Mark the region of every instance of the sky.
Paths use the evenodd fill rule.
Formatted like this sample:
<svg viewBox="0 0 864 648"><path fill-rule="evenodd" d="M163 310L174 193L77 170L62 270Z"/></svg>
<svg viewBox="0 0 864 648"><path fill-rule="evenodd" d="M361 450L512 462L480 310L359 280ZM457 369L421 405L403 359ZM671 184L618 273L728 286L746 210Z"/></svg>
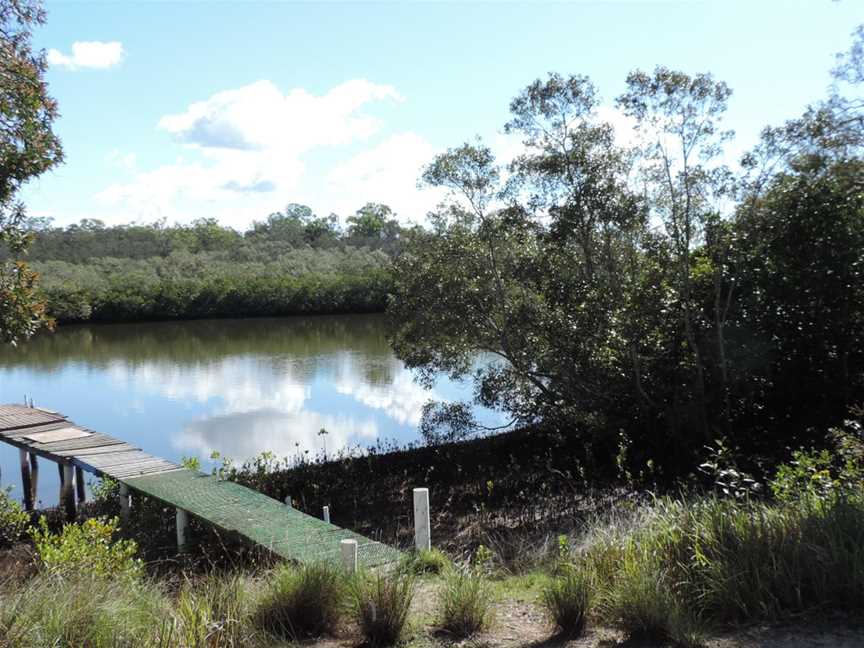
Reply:
<svg viewBox="0 0 864 648"><path fill-rule="evenodd" d="M132 2L46 2L48 21L33 35L36 45L47 50L49 92L58 100L61 114L55 128L63 143L66 163L31 182L22 193L31 215L51 217L58 226L93 217L110 224L164 220L172 224L209 216L240 230L293 202L310 205L320 216L335 213L344 219L368 201L390 204L404 223L421 222L443 195L416 185L422 169L437 153L480 135L504 161L518 150L518 141L503 134L510 100L531 81L550 72L587 74L599 88L606 114L614 118L614 98L623 91L628 71L664 65L691 73L710 72L734 89L724 125L737 133L726 154L731 161L756 142L761 127L798 116L807 104L826 96L834 54L848 48L854 26L864 22L864 3L859 0L724 0L648 2L463 3Z"/></svg>

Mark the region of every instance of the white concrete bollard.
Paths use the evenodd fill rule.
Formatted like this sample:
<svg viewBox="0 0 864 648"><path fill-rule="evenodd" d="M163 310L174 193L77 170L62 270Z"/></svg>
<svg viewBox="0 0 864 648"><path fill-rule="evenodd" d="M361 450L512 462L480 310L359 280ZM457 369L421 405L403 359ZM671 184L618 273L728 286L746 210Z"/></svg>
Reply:
<svg viewBox="0 0 864 648"><path fill-rule="evenodd" d="M285 505L289 508L293 508L293 502L292 498L290 495L286 496L284 501Z"/></svg>
<svg viewBox="0 0 864 648"><path fill-rule="evenodd" d="M329 524L330 522L330 515L329 506L323 506L323 521Z"/></svg>
<svg viewBox="0 0 864 648"><path fill-rule="evenodd" d="M123 522L128 522L130 511L130 495L128 485L121 483L119 486L119 496L118 494L120 509L120 517Z"/></svg>
<svg viewBox="0 0 864 648"><path fill-rule="evenodd" d="M431 549L431 534L429 500L429 492L428 488L414 488L413 493L414 516L415 532L415 544L417 550L427 550Z"/></svg>
<svg viewBox="0 0 864 648"><path fill-rule="evenodd" d="M188 512L182 509L178 508L176 510L176 524L177 544L178 552L182 552L186 549L187 543L187 539L186 537L188 525Z"/></svg>
<svg viewBox="0 0 864 648"><path fill-rule="evenodd" d="M352 539L343 539L340 543L341 562L348 573L355 573L357 570L357 560L358 544L356 540Z"/></svg>

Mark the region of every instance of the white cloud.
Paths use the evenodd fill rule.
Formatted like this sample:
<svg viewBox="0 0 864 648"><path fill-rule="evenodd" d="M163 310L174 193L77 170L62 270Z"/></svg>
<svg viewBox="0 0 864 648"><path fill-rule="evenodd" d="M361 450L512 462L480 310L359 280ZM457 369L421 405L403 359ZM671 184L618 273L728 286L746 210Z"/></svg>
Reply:
<svg viewBox="0 0 864 648"><path fill-rule="evenodd" d="M184 149L173 163L136 173L131 182L112 184L96 195L97 202L107 207L134 212L131 218L189 220L202 210L226 223L241 228L292 201L307 202L323 212L350 213L366 201L388 202L399 210L415 211L416 180L420 165L430 159L433 150L426 140L412 133L398 134L342 163L311 178L307 175L308 154L328 149L337 151L369 140L383 129L384 123L362 110L375 102L400 102L404 100L394 87L357 78L339 85L320 96L298 88L284 93L270 81L262 80L239 88L216 93L208 99L191 104L184 112L162 116L157 127L169 133Z"/></svg>
<svg viewBox="0 0 864 648"><path fill-rule="evenodd" d="M72 44L71 54L65 54L56 49L50 49L47 54L48 65L64 68L68 70L91 69L106 69L119 64L125 58L125 51L121 42L117 41L106 42L94 41L77 41Z"/></svg>
<svg viewBox="0 0 864 648"><path fill-rule="evenodd" d="M337 213L348 214L366 202L386 202L404 220L423 221L427 212L435 207L443 195L442 191L426 188L420 189L416 186L423 167L431 161L436 151L429 142L415 133L405 132L391 136L373 148L366 150L335 166L327 176L328 194L337 197L334 208Z"/></svg>

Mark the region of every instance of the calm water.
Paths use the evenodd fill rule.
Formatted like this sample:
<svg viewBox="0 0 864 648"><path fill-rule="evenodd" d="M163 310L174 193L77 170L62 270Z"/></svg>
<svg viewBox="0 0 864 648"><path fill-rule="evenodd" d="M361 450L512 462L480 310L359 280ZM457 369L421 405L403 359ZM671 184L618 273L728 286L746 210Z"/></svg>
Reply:
<svg viewBox="0 0 864 648"><path fill-rule="evenodd" d="M40 336L17 349L0 350L0 402L22 402L25 395L41 406L62 412L78 423L139 445L148 452L171 459L198 456L206 470L213 450L240 461L268 450L280 456L376 444L376 440L415 441L422 405L429 399L455 400L470 395L470 386L441 378L432 390L424 390L393 355L386 341L382 316L350 316L220 320L60 327L56 333ZM0 480L4 486L15 485L14 496L21 497L17 450L0 443ZM54 467L42 461L39 496L45 504L57 501L58 477ZM499 422L493 413L480 411L478 417L489 424Z"/></svg>

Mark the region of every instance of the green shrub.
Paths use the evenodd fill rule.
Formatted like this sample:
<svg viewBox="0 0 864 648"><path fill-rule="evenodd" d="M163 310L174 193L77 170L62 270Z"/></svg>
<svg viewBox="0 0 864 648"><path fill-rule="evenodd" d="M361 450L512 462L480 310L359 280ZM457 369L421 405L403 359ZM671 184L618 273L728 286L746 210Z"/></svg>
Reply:
<svg viewBox="0 0 864 648"><path fill-rule="evenodd" d="M295 640L300 638L315 637L333 632L339 619L346 591L344 578L338 570L326 564L315 564L296 568L285 566L275 571L262 598L258 603L255 613L255 621L258 627L275 637Z"/></svg>
<svg viewBox="0 0 864 648"><path fill-rule="evenodd" d="M402 572L388 576L381 574L369 575L360 573L352 582L353 611L356 621L366 641L373 646L385 646L394 644L401 639L406 625L415 590L414 576L410 573Z"/></svg>
<svg viewBox="0 0 864 648"><path fill-rule="evenodd" d="M427 574L441 574L448 570L451 565L449 558L441 551L437 549L432 549L428 550L421 550L409 553L403 559L401 567L405 570L416 575Z"/></svg>
<svg viewBox="0 0 864 648"><path fill-rule="evenodd" d="M549 583L542 591L542 603L548 615L563 635L570 638L579 636L584 629L593 598L593 584L591 579L585 571L571 566L558 571L562 574Z"/></svg>
<svg viewBox="0 0 864 648"><path fill-rule="evenodd" d="M141 560L135 558L138 548L133 540L112 540L118 529L118 519L91 518L79 524L66 524L60 534L52 534L44 517L40 517L39 526L30 530L40 562L48 572L54 574L87 574L98 577L123 578L137 578L142 574L143 566Z"/></svg>
<svg viewBox="0 0 864 648"><path fill-rule="evenodd" d="M256 632L250 622L250 611L249 598L242 579L237 576L224 576L212 575L193 585L188 582L181 590L174 608L175 621L173 635L174 639L182 646L192 648L207 648L211 647L230 648L249 645L254 639Z"/></svg>
<svg viewBox="0 0 864 648"><path fill-rule="evenodd" d="M457 571L447 577L439 592L438 613L438 623L441 629L458 638L465 638L487 629L491 621L491 605L492 599L488 582L480 575L471 571Z"/></svg>
<svg viewBox="0 0 864 648"><path fill-rule="evenodd" d="M24 532L29 522L29 517L27 513L23 511L18 503L9 497L9 493L11 489L0 490L0 548L6 548L18 541Z"/></svg>

